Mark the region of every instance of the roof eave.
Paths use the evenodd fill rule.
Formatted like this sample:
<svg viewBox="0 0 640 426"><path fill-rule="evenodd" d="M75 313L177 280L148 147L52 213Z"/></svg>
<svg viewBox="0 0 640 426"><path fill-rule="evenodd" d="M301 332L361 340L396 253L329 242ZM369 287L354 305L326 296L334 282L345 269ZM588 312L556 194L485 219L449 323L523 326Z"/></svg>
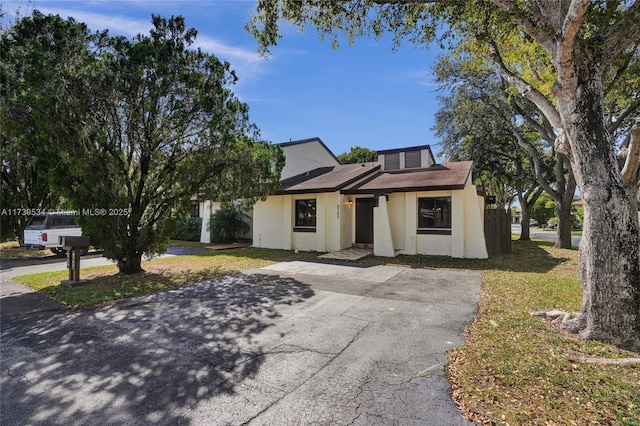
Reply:
<svg viewBox="0 0 640 426"><path fill-rule="evenodd" d="M415 187L393 188L360 189L354 189L342 190L341 193L347 195L370 194L384 194L395 193L418 192L431 192L441 190L459 190L464 189L466 185L462 184L455 185L445 185L427 186Z"/></svg>

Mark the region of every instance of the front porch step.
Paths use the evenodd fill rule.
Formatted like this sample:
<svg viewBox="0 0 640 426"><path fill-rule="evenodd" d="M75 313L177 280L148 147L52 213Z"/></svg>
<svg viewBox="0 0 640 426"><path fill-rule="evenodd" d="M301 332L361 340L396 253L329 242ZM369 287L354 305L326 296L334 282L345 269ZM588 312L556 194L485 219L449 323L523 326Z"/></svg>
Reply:
<svg viewBox="0 0 640 426"><path fill-rule="evenodd" d="M356 261L373 254L373 249L352 247L346 249L335 252L328 253L318 256L318 258L325 259L339 260L348 261Z"/></svg>
<svg viewBox="0 0 640 426"><path fill-rule="evenodd" d="M352 248L369 249L373 250L374 246L373 244L358 243L354 243L352 246Z"/></svg>

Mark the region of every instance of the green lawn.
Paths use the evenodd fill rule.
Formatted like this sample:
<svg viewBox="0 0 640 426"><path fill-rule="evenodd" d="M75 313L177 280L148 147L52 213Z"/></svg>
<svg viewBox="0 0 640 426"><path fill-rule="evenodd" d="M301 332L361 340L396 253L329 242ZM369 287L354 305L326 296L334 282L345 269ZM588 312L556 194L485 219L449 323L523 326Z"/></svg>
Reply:
<svg viewBox="0 0 640 426"><path fill-rule="evenodd" d="M29 257L41 257L53 254L48 250L27 250L26 248L20 247L18 241L9 241L7 242L0 243L0 259L20 258Z"/></svg>
<svg viewBox="0 0 640 426"><path fill-rule="evenodd" d="M401 256L394 258L365 258L364 263L402 265L415 268L444 268L482 271L483 277L479 314L467 331L467 344L450 353L450 362L447 368L455 400L470 419L487 424L610 425L640 425L640 365L615 366L582 362L587 357L640 357L637 353L625 352L611 345L581 341L565 335L558 328L532 316L533 311L556 309L579 311L581 301L577 264L577 250L552 249L552 243L514 241L514 253L485 260L455 259L443 257ZM285 251L246 248L153 260L144 263L145 273L132 276L119 275L114 267L88 268L82 271L82 277L93 279L90 284L70 290L57 284L66 277L67 272L36 274L15 279L74 308L88 306L179 287L232 272L265 266L271 263L306 257L316 257L316 253L296 253Z"/></svg>

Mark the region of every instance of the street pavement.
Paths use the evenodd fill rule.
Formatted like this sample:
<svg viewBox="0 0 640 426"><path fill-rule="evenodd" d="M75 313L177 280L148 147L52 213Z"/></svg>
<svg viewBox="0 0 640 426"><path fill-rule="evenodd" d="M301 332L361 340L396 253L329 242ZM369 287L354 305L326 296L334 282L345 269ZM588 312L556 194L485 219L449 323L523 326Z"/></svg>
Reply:
<svg viewBox="0 0 640 426"><path fill-rule="evenodd" d="M30 274L42 272L50 272L59 271L67 269L67 262L66 257L53 255L49 255L41 258L30 258L4 259L0 261L0 281L7 280L20 275ZM90 252L89 254L81 257L80 268L101 266L114 265L114 261L104 258L100 253L94 252ZM170 257L180 255L194 254L205 251L207 249L199 249L176 247L169 247L165 253L159 257Z"/></svg>
<svg viewBox="0 0 640 426"><path fill-rule="evenodd" d="M81 311L67 311L55 306L32 312L1 312L0 424L65 425L177 425L181 424L204 425L467 425L451 399L445 371L448 350L464 344L463 331L477 313L481 273L302 261L277 264L266 268L226 276L184 288Z"/></svg>
<svg viewBox="0 0 640 426"><path fill-rule="evenodd" d="M556 242L556 230L541 230L538 228L530 228L530 237L538 239L545 241ZM572 248L578 248L581 238L580 236L572 235ZM512 233L515 234L520 235L521 231L521 224L512 224Z"/></svg>

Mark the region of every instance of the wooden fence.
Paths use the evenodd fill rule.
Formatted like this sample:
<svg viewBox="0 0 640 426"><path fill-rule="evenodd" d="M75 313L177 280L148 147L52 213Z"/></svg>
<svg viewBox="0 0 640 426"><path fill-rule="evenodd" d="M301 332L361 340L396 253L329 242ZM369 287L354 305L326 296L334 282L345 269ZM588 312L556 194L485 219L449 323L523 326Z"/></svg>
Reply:
<svg viewBox="0 0 640 426"><path fill-rule="evenodd" d="M511 225L511 214L509 210L501 209L485 209L485 223L484 230L487 249L489 256L512 252Z"/></svg>

